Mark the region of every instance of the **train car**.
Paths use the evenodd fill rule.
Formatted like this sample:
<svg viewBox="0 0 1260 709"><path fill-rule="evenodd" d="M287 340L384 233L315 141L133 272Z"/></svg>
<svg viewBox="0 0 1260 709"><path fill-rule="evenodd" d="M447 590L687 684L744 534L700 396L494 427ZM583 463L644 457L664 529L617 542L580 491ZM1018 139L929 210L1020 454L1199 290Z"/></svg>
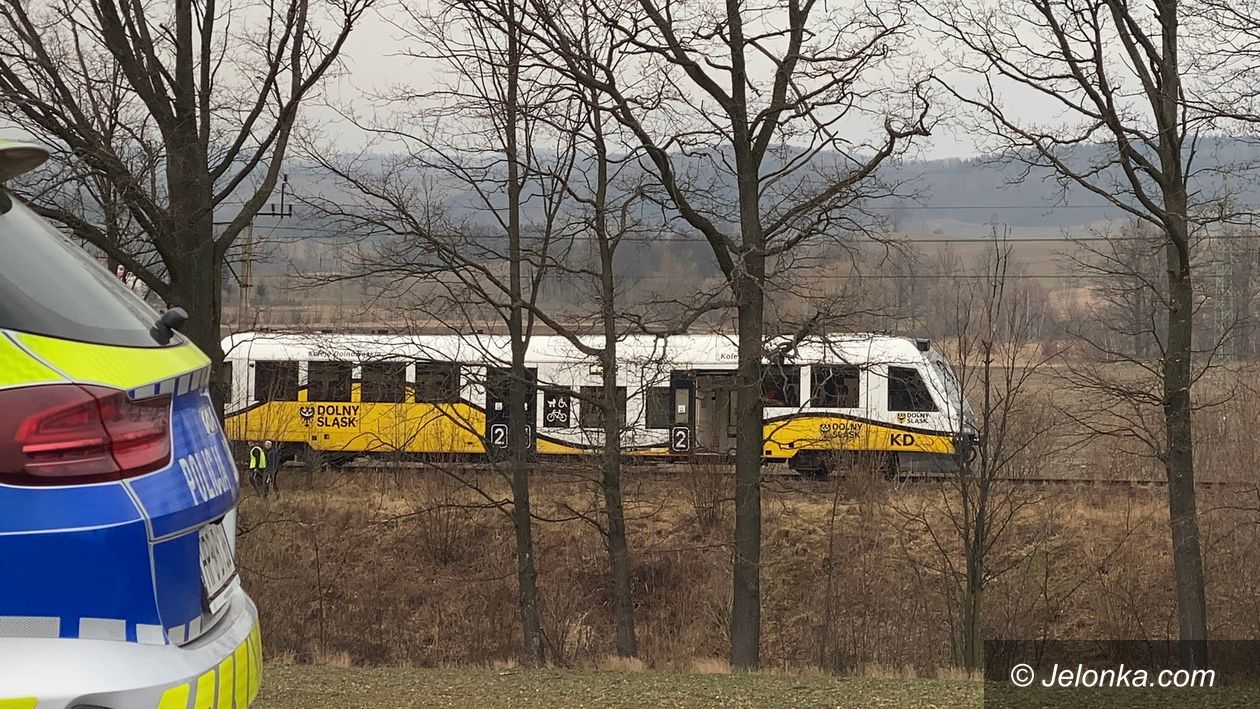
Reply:
<svg viewBox="0 0 1260 709"><path fill-rule="evenodd" d="M442 335L405 337L355 334L246 332L222 341L233 385L226 410L226 431L236 442L274 440L290 452L300 448L343 460L359 455L389 453L477 457L507 447L510 341L499 335ZM949 362L926 340L870 334L835 334L815 337L792 345L770 342L767 351L783 353L763 363L764 461L789 463L794 470L821 472L838 452L877 460L889 470L954 459L976 436L973 418ZM617 382L625 420L620 442L624 455L656 459L730 456L734 453L737 349L733 335L689 334L668 337L628 336L618 342ZM598 361L561 336L534 336L530 341L525 364L536 387L526 406L528 445L539 455L582 455L602 448L603 424L600 408L583 400L601 395L602 371ZM602 338L584 339L584 344L602 347Z"/></svg>

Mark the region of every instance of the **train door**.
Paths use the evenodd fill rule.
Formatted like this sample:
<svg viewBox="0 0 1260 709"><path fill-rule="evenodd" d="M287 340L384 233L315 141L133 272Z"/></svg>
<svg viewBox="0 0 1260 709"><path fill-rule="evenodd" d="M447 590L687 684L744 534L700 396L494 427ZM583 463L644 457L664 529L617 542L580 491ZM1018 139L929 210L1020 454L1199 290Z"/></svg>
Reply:
<svg viewBox="0 0 1260 709"><path fill-rule="evenodd" d="M507 368L488 367L486 371L485 392L485 437L487 452L508 451L511 430L510 397L512 378L511 370ZM536 426L537 372L535 368L528 368L527 373L529 384L525 402L526 421L524 430L525 434L525 445L527 450L533 450Z"/></svg>
<svg viewBox="0 0 1260 709"><path fill-rule="evenodd" d="M669 402L672 408L669 449L673 453L682 454L691 452L695 444L695 422L696 382L690 372L677 370L671 373Z"/></svg>
<svg viewBox="0 0 1260 709"><path fill-rule="evenodd" d="M695 377L695 445L697 452L726 455L734 451L736 438L736 374L732 372L698 373Z"/></svg>

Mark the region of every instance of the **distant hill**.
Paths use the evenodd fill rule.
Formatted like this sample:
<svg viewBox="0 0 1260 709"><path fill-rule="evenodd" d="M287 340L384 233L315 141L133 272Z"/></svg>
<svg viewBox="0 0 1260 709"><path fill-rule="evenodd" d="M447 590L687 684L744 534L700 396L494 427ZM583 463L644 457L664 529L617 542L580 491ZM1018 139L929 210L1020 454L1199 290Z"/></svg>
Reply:
<svg viewBox="0 0 1260 709"><path fill-rule="evenodd" d="M1014 227L1028 227L1035 231L1060 231L1064 227L1082 226L1125 216L1101 197L1074 185L1063 186L1051 170L1041 169L1026 172L1023 166L998 162L990 157L907 162L885 171L884 175L901 182L915 191L917 200L901 200L887 208L902 232L930 232L943 227L947 234L965 225L982 226L996 222ZM1260 207L1260 170L1247 175L1246 171L1260 166L1260 147L1255 142L1223 138L1200 141L1193 160L1199 174L1195 186L1204 195L1219 195L1228 187L1237 204ZM1091 156L1082 148L1076 162L1082 162ZM1118 174L1109 179L1123 179Z"/></svg>
<svg viewBox="0 0 1260 709"><path fill-rule="evenodd" d="M866 205L873 213L885 216L889 230L913 238L980 236L989 233L992 224L1009 225L1015 238L1054 237L1126 216L1099 196L1073 185L1062 185L1048 169L1033 170L988 158L911 161L886 166L878 176L887 183L899 185L901 197L882 200ZM1232 173L1237 166L1260 164L1260 146L1243 140L1221 138L1202 141L1196 151L1196 163L1203 175L1196 186L1203 194L1217 194L1227 186L1239 205L1260 205L1260 188L1255 179ZM280 224L259 218L258 229L265 234L274 225L272 263L286 262L304 268L328 269L335 252L310 263L309 256L320 248L286 248L285 244L300 241L312 246L332 237L327 225L299 204L295 215ZM639 270L656 271L668 266L691 266L704 275L713 272L707 247L695 234L696 244L677 242L692 236L683 225L668 243L634 244L625 249L628 276ZM300 196L317 195L354 202L343 187L309 166L296 166L289 171L290 193ZM464 185L431 174L438 191L448 201L456 217L474 223L485 223L492 233L489 219L478 207L476 196ZM699 167L693 171L693 178L710 186L713 204L734 204L734 191L726 178ZM372 172L395 162L395 158L383 155L361 158L361 169ZM1081 162L1092 157L1088 149L1079 149L1076 158ZM423 175L419 170L407 170L408 179L420 180ZM537 209L527 210L527 217L539 217Z"/></svg>

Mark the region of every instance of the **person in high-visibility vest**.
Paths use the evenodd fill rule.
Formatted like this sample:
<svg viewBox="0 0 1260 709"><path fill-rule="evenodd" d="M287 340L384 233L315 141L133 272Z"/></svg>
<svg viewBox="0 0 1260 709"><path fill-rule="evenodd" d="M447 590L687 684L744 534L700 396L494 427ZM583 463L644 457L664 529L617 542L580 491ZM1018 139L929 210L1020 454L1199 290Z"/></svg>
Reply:
<svg viewBox="0 0 1260 709"><path fill-rule="evenodd" d="M264 450L267 455L265 469L265 495L274 492L279 496L279 490L277 482L277 476L281 461L278 447L273 451L273 441L268 440L264 442Z"/></svg>
<svg viewBox="0 0 1260 709"><path fill-rule="evenodd" d="M267 497L269 477L268 452L271 446L271 442L267 441L261 445L256 444L251 447L249 457L250 482L259 496Z"/></svg>

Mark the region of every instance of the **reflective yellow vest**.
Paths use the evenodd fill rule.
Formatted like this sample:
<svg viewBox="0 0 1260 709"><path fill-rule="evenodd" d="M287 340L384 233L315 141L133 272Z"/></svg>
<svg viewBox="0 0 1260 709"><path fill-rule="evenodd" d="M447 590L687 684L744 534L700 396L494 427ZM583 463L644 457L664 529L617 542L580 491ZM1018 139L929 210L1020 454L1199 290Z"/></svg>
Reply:
<svg viewBox="0 0 1260 709"><path fill-rule="evenodd" d="M260 446L253 446L250 451L250 457L249 466L251 470L267 469L266 450Z"/></svg>

